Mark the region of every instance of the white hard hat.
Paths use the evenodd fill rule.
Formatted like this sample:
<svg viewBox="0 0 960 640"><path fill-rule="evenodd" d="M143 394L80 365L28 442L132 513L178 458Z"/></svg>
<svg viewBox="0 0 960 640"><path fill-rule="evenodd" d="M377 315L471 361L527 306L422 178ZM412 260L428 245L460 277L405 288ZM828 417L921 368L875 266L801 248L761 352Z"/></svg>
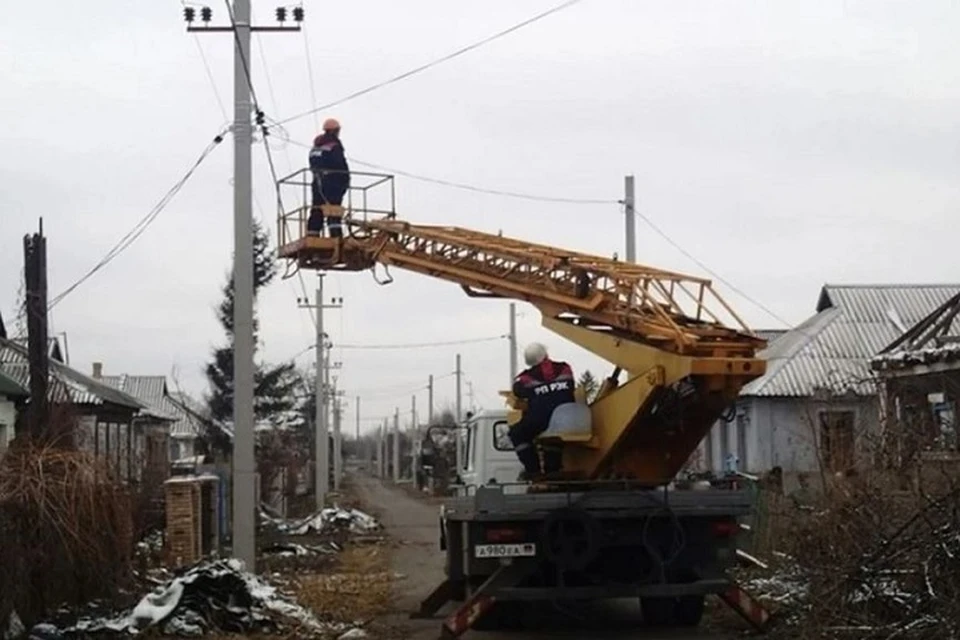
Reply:
<svg viewBox="0 0 960 640"><path fill-rule="evenodd" d="M546 359L548 355L546 347L540 343L536 342L528 345L524 351L524 358L527 366L530 367L536 366Z"/></svg>

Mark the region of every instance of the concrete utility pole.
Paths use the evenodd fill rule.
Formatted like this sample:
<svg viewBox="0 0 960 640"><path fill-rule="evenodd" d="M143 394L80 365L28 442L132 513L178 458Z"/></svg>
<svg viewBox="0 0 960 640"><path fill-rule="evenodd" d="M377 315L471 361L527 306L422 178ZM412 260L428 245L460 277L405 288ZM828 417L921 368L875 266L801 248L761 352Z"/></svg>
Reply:
<svg viewBox="0 0 960 640"><path fill-rule="evenodd" d="M456 354L456 367L455 371L456 383L456 420L458 431L462 420L462 384L461 354ZM457 473L462 467L462 463L464 454L463 449L463 442L459 435L459 431L455 432L456 437L455 441L456 449L456 457Z"/></svg>
<svg viewBox="0 0 960 640"><path fill-rule="evenodd" d="M417 421L417 416L416 395L412 395L411 400L412 430L411 428L412 446L411 478L416 486L416 476L420 461L419 449L420 445L419 436L419 429Z"/></svg>
<svg viewBox="0 0 960 640"><path fill-rule="evenodd" d="M400 441L399 418L399 408L396 408L394 417L393 428L393 444L392 459L393 463L392 478L395 483L399 483L400 477Z"/></svg>
<svg viewBox="0 0 960 640"><path fill-rule="evenodd" d="M342 477L342 432L341 428L342 420L342 403L340 397L340 392L337 391L335 381L333 394L334 396L333 402L334 408L333 418L334 436L334 489L339 491Z"/></svg>
<svg viewBox="0 0 960 640"><path fill-rule="evenodd" d="M512 384L518 373L517 348L516 310L516 304L512 302L509 305L509 338L510 360L510 384Z"/></svg>
<svg viewBox="0 0 960 640"><path fill-rule="evenodd" d="M255 567L256 491L256 472L254 452L254 272L252 206L252 115L255 106L252 102L250 41L252 31L299 31L303 15L302 10L293 13L296 26L255 27L251 25L250 0L234 0L228 26L209 26L213 11L208 7L201 7L200 14L204 27L193 27L197 9L188 6L183 9L188 32L231 32L234 37L234 180L234 354L233 417L235 436L233 463L233 548L233 556L243 561L251 571Z"/></svg>
<svg viewBox="0 0 960 640"><path fill-rule="evenodd" d="M327 355L330 345L326 343L328 337L324 330L324 310L329 309L341 309L343 298L333 298L329 304L324 303L323 283L325 274L319 272L315 302L312 306L304 299L298 299L299 308L313 308L316 312L316 342L315 346L316 358L315 399L315 508L319 510L325 507L325 499L329 489L329 410L328 406L329 372L330 366Z"/></svg>
<svg viewBox="0 0 960 640"><path fill-rule="evenodd" d="M427 415L428 426L433 424L434 389L434 378L432 374L428 377L428 392Z"/></svg>
<svg viewBox="0 0 960 640"><path fill-rule="evenodd" d="M626 260L632 263L636 263L636 231L635 200L634 175L625 176L625 195L624 200L626 247Z"/></svg>
<svg viewBox="0 0 960 640"><path fill-rule="evenodd" d="M387 420L385 419L380 426L378 444L378 459L379 475L382 480L387 478Z"/></svg>

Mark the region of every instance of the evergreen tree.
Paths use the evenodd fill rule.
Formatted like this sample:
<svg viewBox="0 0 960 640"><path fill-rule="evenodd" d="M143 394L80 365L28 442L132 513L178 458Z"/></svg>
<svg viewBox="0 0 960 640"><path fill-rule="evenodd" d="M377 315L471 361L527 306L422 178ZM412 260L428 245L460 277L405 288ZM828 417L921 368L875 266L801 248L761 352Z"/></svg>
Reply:
<svg viewBox="0 0 960 640"><path fill-rule="evenodd" d="M578 381L578 386L583 387L586 402L589 403L594 400L599 389L599 383L590 370L584 370Z"/></svg>
<svg viewBox="0 0 960 640"><path fill-rule="evenodd" d="M233 423L234 333L234 277L230 273L222 290L223 299L217 309L217 317L226 334L226 345L214 349L211 362L206 366L206 373L211 389L206 399L212 416L218 420ZM301 384L292 362L273 365L257 362L255 366L255 420L293 427L303 425L295 411L297 386ZM254 300L262 288L270 284L277 274L277 266L274 261L267 233L259 223L254 222ZM254 337L256 346L259 327L255 312L254 317Z"/></svg>

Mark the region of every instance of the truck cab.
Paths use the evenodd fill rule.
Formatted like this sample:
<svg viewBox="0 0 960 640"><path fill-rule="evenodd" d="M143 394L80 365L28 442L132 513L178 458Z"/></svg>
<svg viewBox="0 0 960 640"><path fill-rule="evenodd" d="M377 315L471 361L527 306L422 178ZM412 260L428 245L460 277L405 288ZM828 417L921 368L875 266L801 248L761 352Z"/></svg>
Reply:
<svg viewBox="0 0 960 640"><path fill-rule="evenodd" d="M484 410L468 417L458 432L460 458L457 462L459 482L456 488L456 495L462 496L474 493L477 487L484 485L516 483L519 475L523 468L516 455L508 435L508 410ZM520 493L524 491L524 486L506 486L504 491Z"/></svg>

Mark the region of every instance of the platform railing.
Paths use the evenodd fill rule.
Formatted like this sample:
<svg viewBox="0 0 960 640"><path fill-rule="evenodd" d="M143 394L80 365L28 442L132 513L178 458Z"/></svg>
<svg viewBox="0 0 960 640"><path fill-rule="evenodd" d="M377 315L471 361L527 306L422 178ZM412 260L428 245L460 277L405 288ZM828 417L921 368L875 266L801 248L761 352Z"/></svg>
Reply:
<svg viewBox="0 0 960 640"><path fill-rule="evenodd" d="M376 219L388 219L396 217L396 193L393 175L376 173L350 171L351 185L345 194L343 203L344 213L343 225L348 225L350 221L368 221ZM307 222L311 213L313 173L309 168L303 168L278 180L278 198L283 207L278 216L278 246L282 247L299 240L307 235ZM326 236L326 227L321 233Z"/></svg>

